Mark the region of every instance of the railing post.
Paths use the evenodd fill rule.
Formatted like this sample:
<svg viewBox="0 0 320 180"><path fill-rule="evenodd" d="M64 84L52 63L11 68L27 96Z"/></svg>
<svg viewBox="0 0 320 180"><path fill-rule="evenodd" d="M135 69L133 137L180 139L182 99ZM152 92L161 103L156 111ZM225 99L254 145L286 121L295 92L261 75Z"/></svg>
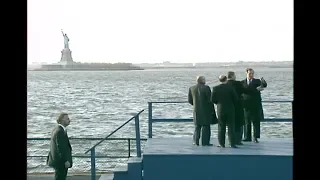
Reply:
<svg viewBox="0 0 320 180"><path fill-rule="evenodd" d="M293 116L294 105L294 101L291 102L292 106L292 118Z"/></svg>
<svg viewBox="0 0 320 180"><path fill-rule="evenodd" d="M91 180L96 180L96 176L95 161L95 148L93 148L89 151L91 151Z"/></svg>
<svg viewBox="0 0 320 180"><path fill-rule="evenodd" d="M141 157L141 146L140 142L141 144L140 139L141 139L140 136L140 132L139 119L139 115L135 116L135 123L136 139L136 145L137 157Z"/></svg>
<svg viewBox="0 0 320 180"><path fill-rule="evenodd" d="M294 108L294 101L295 100L291 101L291 112L292 122L291 120L292 124L291 125L293 129L293 131L295 131L294 128L293 124L294 124L293 120L294 122L294 112L293 114ZM294 137L294 132L293 134L293 139Z"/></svg>
<svg viewBox="0 0 320 180"><path fill-rule="evenodd" d="M131 156L131 142L129 137L128 139L128 158L132 157Z"/></svg>
<svg viewBox="0 0 320 180"><path fill-rule="evenodd" d="M148 137L151 138L152 138L152 102L148 102Z"/></svg>

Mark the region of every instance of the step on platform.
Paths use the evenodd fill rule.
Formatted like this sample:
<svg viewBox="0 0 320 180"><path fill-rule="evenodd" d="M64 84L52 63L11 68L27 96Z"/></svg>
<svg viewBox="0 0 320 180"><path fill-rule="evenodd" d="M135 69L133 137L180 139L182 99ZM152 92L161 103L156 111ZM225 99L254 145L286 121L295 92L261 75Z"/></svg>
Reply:
<svg viewBox="0 0 320 180"><path fill-rule="evenodd" d="M99 180L141 180L142 176L142 157L132 157L128 159L128 161L127 165L117 165L113 171L113 173L111 174L105 174L100 176Z"/></svg>
<svg viewBox="0 0 320 180"><path fill-rule="evenodd" d="M220 148L215 146L198 146L192 145L192 138L152 138L147 141L144 149L143 158L144 180L181 180L193 180L197 179L206 180L232 180L236 179L257 180L292 180L293 176L292 164L293 150L293 142L292 138L261 139L260 143L246 142L237 149L231 148ZM210 142L216 143L218 139L214 139Z"/></svg>
<svg viewBox="0 0 320 180"><path fill-rule="evenodd" d="M114 174L112 173L110 174L102 174L99 179L100 180L114 180Z"/></svg>

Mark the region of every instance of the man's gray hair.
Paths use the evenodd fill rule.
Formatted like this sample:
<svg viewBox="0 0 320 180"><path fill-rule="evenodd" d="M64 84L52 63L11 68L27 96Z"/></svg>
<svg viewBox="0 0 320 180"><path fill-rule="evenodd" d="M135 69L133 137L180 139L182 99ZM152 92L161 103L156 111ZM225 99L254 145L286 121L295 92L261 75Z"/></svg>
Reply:
<svg viewBox="0 0 320 180"><path fill-rule="evenodd" d="M64 117L64 116L69 115L67 113L63 112L61 112L58 117L56 121L57 121L58 124L61 124L62 120Z"/></svg>
<svg viewBox="0 0 320 180"><path fill-rule="evenodd" d="M200 83L205 84L205 77L203 76L197 76L197 83Z"/></svg>

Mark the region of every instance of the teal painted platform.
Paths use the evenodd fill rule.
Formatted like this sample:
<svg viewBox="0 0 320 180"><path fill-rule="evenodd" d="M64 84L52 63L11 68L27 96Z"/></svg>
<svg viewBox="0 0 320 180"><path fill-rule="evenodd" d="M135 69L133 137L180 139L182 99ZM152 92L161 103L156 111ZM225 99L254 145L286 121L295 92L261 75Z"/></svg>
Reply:
<svg viewBox="0 0 320 180"><path fill-rule="evenodd" d="M292 180L293 176L292 164L293 150L293 140L288 138L270 139L260 139L260 143L246 142L237 149L229 148L219 148L215 146L196 146L192 144L191 138L152 138L147 140L144 150L142 158L133 157L129 159L127 166L119 166L114 170L114 174L106 174L101 176L100 180L181 180L246 180ZM217 145L217 139L212 139L211 142Z"/></svg>
<svg viewBox="0 0 320 180"><path fill-rule="evenodd" d="M247 142L238 149L226 148L196 146L192 145L192 138L153 138L148 140L144 150L143 157L144 176L142 180L177 180L181 179L186 180L192 180L196 179L207 180L243 180L292 180L292 174L293 140L284 138L274 139L261 139L259 143ZM218 140L214 139L210 141L216 145Z"/></svg>
<svg viewBox="0 0 320 180"><path fill-rule="evenodd" d="M293 140L290 138L288 138L260 139L261 143L246 142L242 142L245 144L237 147L239 147L238 149L230 148L220 148L213 146L212 147L208 146L196 146L192 145L192 138L151 138L147 140L144 151L144 156L149 155L270 155L289 156L293 156ZM212 139L210 143L217 145L218 143L217 139ZM226 142L226 146L228 145Z"/></svg>

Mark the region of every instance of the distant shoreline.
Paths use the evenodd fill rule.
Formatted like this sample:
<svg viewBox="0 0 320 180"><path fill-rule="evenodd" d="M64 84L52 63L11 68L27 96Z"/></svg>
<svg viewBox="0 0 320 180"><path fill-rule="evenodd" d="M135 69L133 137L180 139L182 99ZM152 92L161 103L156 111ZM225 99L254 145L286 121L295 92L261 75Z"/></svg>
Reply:
<svg viewBox="0 0 320 180"><path fill-rule="evenodd" d="M128 66L127 63L109 64L102 63L102 64L97 63L89 64L78 64L67 67L64 67L60 65L46 65L34 66L32 67L30 66L26 69L29 71L129 71L133 70L168 69L197 69L220 68L249 68L247 67L256 68L293 68L293 62L247 62L225 63L219 63L215 62L211 63L170 63L164 62L166 63L152 63L132 64L132 67L129 62Z"/></svg>
<svg viewBox="0 0 320 180"><path fill-rule="evenodd" d="M293 68L293 66L206 66L208 67L204 66L200 66L202 67L144 67L144 69L200 69L217 68L246 68L250 67L255 68L253 67L268 68Z"/></svg>
<svg viewBox="0 0 320 180"><path fill-rule="evenodd" d="M250 67L255 68L268 68L272 69L287 68L294 68L291 66L273 66L275 67L269 66L214 66L210 67L147 67L139 69L27 69L27 71L139 71L157 69L201 69L220 68L246 68Z"/></svg>
<svg viewBox="0 0 320 180"><path fill-rule="evenodd" d="M27 69L27 71L131 71L144 70L144 68L134 69L135 68L131 69L120 69L122 68L116 69L117 68L111 69L97 69L99 68L95 69L94 68L90 69L83 69L69 68L53 69L49 69L39 68L37 69Z"/></svg>

